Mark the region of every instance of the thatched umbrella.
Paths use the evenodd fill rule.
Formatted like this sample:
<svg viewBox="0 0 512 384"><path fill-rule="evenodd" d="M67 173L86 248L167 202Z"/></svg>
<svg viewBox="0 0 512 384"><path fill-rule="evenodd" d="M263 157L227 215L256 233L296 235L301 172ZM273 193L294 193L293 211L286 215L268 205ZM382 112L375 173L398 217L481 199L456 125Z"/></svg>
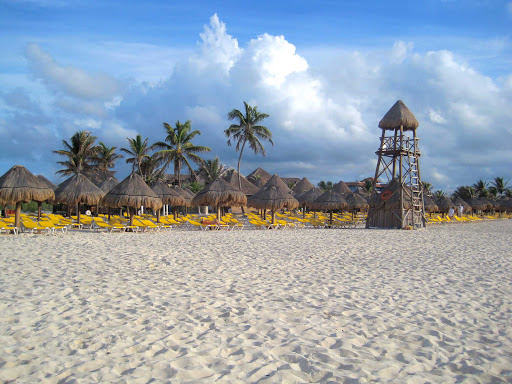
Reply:
<svg viewBox="0 0 512 384"><path fill-rule="evenodd" d="M472 197L468 202L468 204L472 207L473 211L480 211L484 210L488 208L488 204L486 200L485 202L484 200L477 197Z"/></svg>
<svg viewBox="0 0 512 384"><path fill-rule="evenodd" d="M165 182L157 181L150 187L162 201L163 205L170 205L174 207L182 206L185 204L185 200L183 196L177 191L168 186ZM160 222L160 210L157 210L157 222Z"/></svg>
<svg viewBox="0 0 512 384"><path fill-rule="evenodd" d="M299 203L292 195L291 191L276 173L258 192L247 200L247 206L262 210L270 209L272 212L272 223L275 223L275 211L280 210L284 208L289 209L294 209L298 207Z"/></svg>
<svg viewBox="0 0 512 384"><path fill-rule="evenodd" d="M439 208L435 201L430 197L428 195L424 194L424 207L425 211L430 213L434 212L439 211Z"/></svg>
<svg viewBox="0 0 512 384"><path fill-rule="evenodd" d="M144 181L141 176L135 173L132 173L103 197L101 205L119 208L128 205L130 217L130 226L133 226L133 217L135 209L137 209L142 206L158 210L163 206L162 201Z"/></svg>
<svg viewBox="0 0 512 384"><path fill-rule="evenodd" d="M114 177L109 177L109 178L103 181L99 186L99 187L103 192L107 193L119 184L119 181Z"/></svg>
<svg viewBox="0 0 512 384"><path fill-rule="evenodd" d="M324 193L323 192L320 188L314 187L308 191L303 193L296 197L300 205L304 207L303 212L303 217L305 217L306 208L310 208L312 203L320 196Z"/></svg>
<svg viewBox="0 0 512 384"><path fill-rule="evenodd" d="M305 176L304 178L295 185L292 189L293 194L296 198L302 194L310 190L315 187Z"/></svg>
<svg viewBox="0 0 512 384"><path fill-rule="evenodd" d="M191 204L199 206L208 205L217 206L217 220L221 221L221 206L241 206L247 204L247 198L244 192L242 192L239 188L235 187L223 179L218 179L205 186L202 190L198 192L192 200Z"/></svg>
<svg viewBox="0 0 512 384"><path fill-rule="evenodd" d="M470 212L472 211L472 207L464 200L460 197L457 197L454 201L453 199L454 204L458 207L458 206L462 205L464 209L462 210L465 212Z"/></svg>
<svg viewBox="0 0 512 384"><path fill-rule="evenodd" d="M260 167L257 168L257 169L250 173L247 177L248 180L255 185L260 188L264 185L271 179L271 175L266 171Z"/></svg>
<svg viewBox="0 0 512 384"><path fill-rule="evenodd" d="M346 199L342 195L338 193L333 190L328 190L316 199L311 205L312 208L315 209L327 211L330 211L330 225L332 225L333 210L341 210L346 209L348 205Z"/></svg>
<svg viewBox="0 0 512 384"><path fill-rule="evenodd" d="M103 197L105 193L85 176L80 173L77 173L61 183L55 191L55 201L70 206L76 205L77 217L78 224L80 222L80 204L97 205Z"/></svg>
<svg viewBox="0 0 512 384"><path fill-rule="evenodd" d="M242 192L244 192L246 196L251 196L258 192L259 188L255 185L249 181L242 175L241 176ZM223 179L229 183L233 186L237 188L239 188L238 172L234 170L233 170L227 174Z"/></svg>
<svg viewBox="0 0 512 384"><path fill-rule="evenodd" d="M352 192L345 182L341 181L340 182L334 185L332 190L337 193L345 197L352 193Z"/></svg>
<svg viewBox="0 0 512 384"><path fill-rule="evenodd" d="M355 192L356 193L362 197L368 202L371 196L372 195L363 188L362 187L358 187Z"/></svg>
<svg viewBox="0 0 512 384"><path fill-rule="evenodd" d="M15 226L19 228L20 226L21 203L24 202L36 201L40 202L55 198L53 189L48 186L24 167L19 165L15 165L0 178L0 203L7 204L11 204L15 205Z"/></svg>
<svg viewBox="0 0 512 384"><path fill-rule="evenodd" d="M348 208L352 211L352 220L354 217L354 212L356 211L360 211L365 212L369 209L369 205L366 199L357 193L353 193L349 194L346 198L347 204L348 204Z"/></svg>
<svg viewBox="0 0 512 384"><path fill-rule="evenodd" d="M420 125L414 116L407 107L401 100L398 100L384 116L379 123L379 127L385 130L394 130L402 126L404 131L410 130L414 130Z"/></svg>
<svg viewBox="0 0 512 384"><path fill-rule="evenodd" d="M442 196L438 198L435 202L438 206L439 210L439 212L443 213L443 215L448 212L450 208L454 208L455 206L454 202L449 198L446 196Z"/></svg>

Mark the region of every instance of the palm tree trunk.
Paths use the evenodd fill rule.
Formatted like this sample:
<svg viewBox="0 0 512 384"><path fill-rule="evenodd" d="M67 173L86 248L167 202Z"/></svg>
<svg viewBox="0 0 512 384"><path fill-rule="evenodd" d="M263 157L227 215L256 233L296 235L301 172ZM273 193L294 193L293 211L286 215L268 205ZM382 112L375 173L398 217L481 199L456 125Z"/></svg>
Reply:
<svg viewBox="0 0 512 384"><path fill-rule="evenodd" d="M180 177L181 171L180 173L181 169L181 161L182 160L178 159L177 175L178 181L178 186L181 187L181 181Z"/></svg>
<svg viewBox="0 0 512 384"><path fill-rule="evenodd" d="M238 172L239 188L241 190L242 190L241 183L241 176L240 169L241 159L245 144L246 144L246 142L245 140L240 151L240 155L239 155L237 171Z"/></svg>

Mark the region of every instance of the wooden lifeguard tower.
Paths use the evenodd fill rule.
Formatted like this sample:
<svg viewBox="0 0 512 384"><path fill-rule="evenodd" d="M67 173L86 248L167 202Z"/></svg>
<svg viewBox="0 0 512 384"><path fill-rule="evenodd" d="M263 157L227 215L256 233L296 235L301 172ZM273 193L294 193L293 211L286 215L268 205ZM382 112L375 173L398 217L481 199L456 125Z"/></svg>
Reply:
<svg viewBox="0 0 512 384"><path fill-rule="evenodd" d="M402 101L398 100L379 122L379 126L382 130L379 149L376 153L378 157L375 175L373 182L373 190L369 205L369 211L366 223L366 228L426 228L426 218L424 212L423 189L420 174L419 158L421 154L418 145L419 140L416 135L416 130L419 124L414 116ZM378 179L383 183L387 178L388 186L379 193L375 187ZM412 137L408 134L412 132Z"/></svg>

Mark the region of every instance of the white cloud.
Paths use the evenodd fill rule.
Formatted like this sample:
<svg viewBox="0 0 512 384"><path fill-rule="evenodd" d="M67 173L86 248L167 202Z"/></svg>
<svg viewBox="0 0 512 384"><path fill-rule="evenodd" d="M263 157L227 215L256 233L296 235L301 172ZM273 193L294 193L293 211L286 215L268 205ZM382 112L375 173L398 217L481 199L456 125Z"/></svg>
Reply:
<svg viewBox="0 0 512 384"><path fill-rule="evenodd" d="M60 91L67 95L85 99L91 99L108 100L121 94L123 89L121 83L111 76L103 73L90 74L83 70L72 66L62 66L57 63L52 56L43 50L36 44L28 44L25 51L26 57L33 72L36 77L46 83L49 87Z"/></svg>

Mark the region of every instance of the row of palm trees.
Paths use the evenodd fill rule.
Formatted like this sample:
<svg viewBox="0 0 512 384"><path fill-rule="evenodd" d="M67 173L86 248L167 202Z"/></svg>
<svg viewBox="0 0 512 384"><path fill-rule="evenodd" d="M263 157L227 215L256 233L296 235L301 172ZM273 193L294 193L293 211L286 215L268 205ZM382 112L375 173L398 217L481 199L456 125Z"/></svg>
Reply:
<svg viewBox="0 0 512 384"><path fill-rule="evenodd" d="M224 175L228 169L217 156L211 160L205 160L199 155L211 151L210 147L195 145L192 141L202 133L198 130L192 130L191 121L189 120L184 123L176 122L174 126L164 122L165 140L151 144L139 134L134 138L127 138L128 146L119 149L122 154L116 153L117 147L109 147L102 142L96 143L97 137L86 131L76 132L69 141L62 140L64 149L52 151L66 159L56 162L64 167L56 172L62 175L70 175L81 172L94 171L108 172L115 167L116 161L126 156L125 162L132 165L132 171L142 176L147 183L151 183L164 179L167 168L172 164L177 183L181 187L181 172L183 168L187 169L194 179L198 177L193 165L199 167L198 172L208 183ZM244 102L245 111L234 109L228 113L228 119L235 122L223 132L228 139L228 146L235 144L236 151L240 152L238 162L238 172L240 176L240 165L244 149L247 145L255 154L261 154L265 157L265 149L261 141L266 140L273 145L272 134L269 129L260 123L270 115L258 111L257 106L253 107ZM241 176L238 183L241 189Z"/></svg>
<svg viewBox="0 0 512 384"><path fill-rule="evenodd" d="M495 177L490 183L480 179L472 185L458 186L451 196L453 198L457 198L459 197L467 201L473 198L485 198L494 200L505 197L512 198L512 188L508 187L508 182L502 177ZM437 190L432 194L437 198L448 195L442 190ZM431 190L431 184L426 183L428 187L427 190Z"/></svg>

